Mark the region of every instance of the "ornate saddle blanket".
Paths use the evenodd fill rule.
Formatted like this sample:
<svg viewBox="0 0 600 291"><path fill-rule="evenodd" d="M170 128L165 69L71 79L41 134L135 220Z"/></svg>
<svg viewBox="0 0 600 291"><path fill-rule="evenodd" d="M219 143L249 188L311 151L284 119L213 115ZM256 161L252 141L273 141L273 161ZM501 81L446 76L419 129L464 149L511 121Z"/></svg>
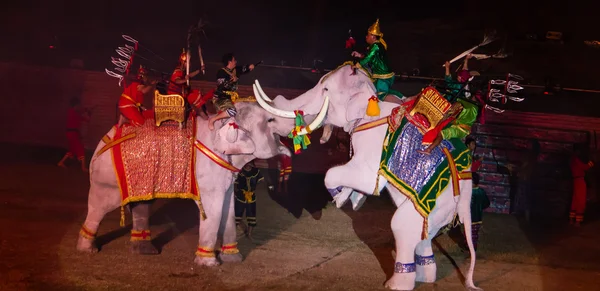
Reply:
<svg viewBox="0 0 600 291"><path fill-rule="evenodd" d="M430 155L421 154L416 150L424 150L427 146L422 144L423 135L417 127L403 118L398 124L390 123L397 126L389 126L387 134L383 144L383 151L381 159L379 174L383 176L413 202L418 212L426 219L435 206L436 199L446 188L452 178L455 196L459 194L458 183L459 178L470 178L471 155L462 141L444 141L432 151Z"/></svg>
<svg viewBox="0 0 600 291"><path fill-rule="evenodd" d="M184 129L179 129L179 123L172 121L168 121L157 127L154 119L147 119L142 126L136 127L126 124L118 128L112 141L116 143L111 149L115 170L122 199L122 205L132 202L150 200L158 198L185 198L199 200L199 195L195 177L195 150L193 142L195 140L196 124L194 119L190 117Z"/></svg>

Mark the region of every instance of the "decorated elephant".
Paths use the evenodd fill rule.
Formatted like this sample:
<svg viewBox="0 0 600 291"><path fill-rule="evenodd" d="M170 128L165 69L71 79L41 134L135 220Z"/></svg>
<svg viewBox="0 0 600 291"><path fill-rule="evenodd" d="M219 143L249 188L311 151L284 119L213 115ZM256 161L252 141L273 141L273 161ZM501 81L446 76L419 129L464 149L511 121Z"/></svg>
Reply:
<svg viewBox="0 0 600 291"><path fill-rule="evenodd" d="M124 225L124 206L130 205L132 209L131 247L133 252L145 254L158 253L150 241L151 237L149 227L150 201L159 198L185 198L195 200L200 210L199 239L195 262L199 265L214 266L224 262L242 261L237 245L234 214L233 185L234 173L255 158L267 159L280 154L292 156L287 148L279 144L277 135L286 135L293 126L294 120L271 115L253 102L235 102L238 115L234 118L217 122L215 131L208 130L207 121L197 118L188 120L186 126L182 130L176 122L167 122L157 127L152 119L148 119L141 127L127 126L116 126L109 131L96 148L90 167L90 186L87 217L81 229L77 245L78 250L86 252L98 252L94 241L100 222L107 213L121 206L121 224ZM223 245L217 246L217 241L221 241ZM215 256L218 251L220 260Z"/></svg>
<svg viewBox="0 0 600 291"><path fill-rule="evenodd" d="M427 148L422 141L426 135L409 120L408 115L414 107L385 102L372 103L376 95L375 88L367 72L359 70L354 74L351 64L344 64L321 78L318 85L290 101L278 95L273 101L266 95L257 80L254 86L257 100L263 108L277 116L288 117L301 110L308 117L320 114L321 104L326 101L330 102L324 123L340 127L351 134L352 157L346 164L334 167L327 171L324 182L339 208L350 198L354 210L360 208L367 194L378 195L386 186L397 208L390 225L396 241L395 270L393 275L386 283L386 287L396 290L414 290L415 281L432 282L436 281L436 268L431 241L438 231L450 223L457 214L465 226L465 233L471 234L470 204L472 187L470 176L471 158L464 144L458 139L444 140L427 155L419 152ZM470 264L465 284L469 289L477 289L473 282L473 273L476 259L471 236L466 235L467 242L471 256ZM367 108L373 105L378 106L379 115L367 114ZM473 107L458 108L457 113L472 113ZM310 133L310 128L300 130L299 135Z"/></svg>

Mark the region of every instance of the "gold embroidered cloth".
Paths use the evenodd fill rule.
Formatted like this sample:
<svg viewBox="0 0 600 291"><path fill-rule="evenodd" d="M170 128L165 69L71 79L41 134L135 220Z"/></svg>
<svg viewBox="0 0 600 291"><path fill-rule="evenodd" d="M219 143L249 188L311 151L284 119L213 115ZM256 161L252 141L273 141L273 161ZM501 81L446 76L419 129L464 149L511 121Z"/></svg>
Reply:
<svg viewBox="0 0 600 291"><path fill-rule="evenodd" d="M143 125L138 128L127 124L117 129L114 140L133 134L135 137L126 140L111 148L116 173L122 198L122 206L130 202L149 200L157 198L185 198L197 200L199 199L195 175L195 152L193 144L195 137L195 121L191 118L187 121L186 128L180 129L178 123L169 121L157 128L153 119L147 119Z"/></svg>

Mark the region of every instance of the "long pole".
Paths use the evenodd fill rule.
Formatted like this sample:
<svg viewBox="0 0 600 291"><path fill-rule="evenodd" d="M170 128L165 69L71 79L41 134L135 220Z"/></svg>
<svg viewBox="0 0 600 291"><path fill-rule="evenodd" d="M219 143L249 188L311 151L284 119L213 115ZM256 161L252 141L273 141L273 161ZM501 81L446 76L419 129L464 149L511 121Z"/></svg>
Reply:
<svg viewBox="0 0 600 291"><path fill-rule="evenodd" d="M416 80L425 80L429 81L438 80L443 80L443 78L428 77L422 76L412 76L404 74L396 74L396 77L399 77L403 79ZM261 67L265 67L285 69L291 69L307 71L311 71L311 68L297 67L290 66L270 65L261 64ZM563 91L581 92L588 93L600 93L600 90L587 89L573 88L564 88L554 87L554 89L560 89ZM539 85L532 85L534 84L529 85L520 83L519 86L526 88L545 88L545 86ZM220 63L214 62L207 62L207 64L214 64L221 65ZM330 69L325 69L322 71L328 72L333 71Z"/></svg>

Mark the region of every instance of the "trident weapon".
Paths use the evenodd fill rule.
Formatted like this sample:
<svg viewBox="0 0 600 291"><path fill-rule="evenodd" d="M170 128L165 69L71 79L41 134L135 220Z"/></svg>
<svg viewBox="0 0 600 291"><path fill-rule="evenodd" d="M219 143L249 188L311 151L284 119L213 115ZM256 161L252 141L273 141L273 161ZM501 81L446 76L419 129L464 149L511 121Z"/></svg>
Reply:
<svg viewBox="0 0 600 291"><path fill-rule="evenodd" d="M462 58L470 53L476 49L482 46L484 46L496 40L497 38L496 39L495 35L491 35L486 34L484 37L483 41L479 44L468 50L460 54L448 62L452 63Z"/></svg>

